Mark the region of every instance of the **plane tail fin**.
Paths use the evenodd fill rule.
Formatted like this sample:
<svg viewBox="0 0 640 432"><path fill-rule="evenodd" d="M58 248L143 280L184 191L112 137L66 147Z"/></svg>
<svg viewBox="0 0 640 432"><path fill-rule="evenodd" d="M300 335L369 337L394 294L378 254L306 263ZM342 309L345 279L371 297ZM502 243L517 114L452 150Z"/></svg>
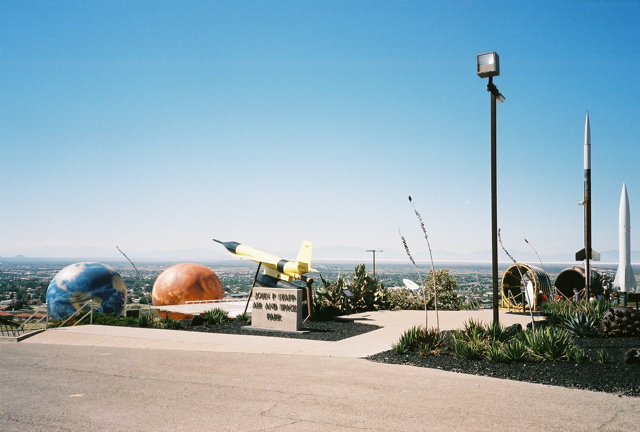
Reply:
<svg viewBox="0 0 640 432"><path fill-rule="evenodd" d="M298 267L301 271L301 274L304 273L316 271L311 268L312 247L312 243L308 241L304 241L299 252L298 256L296 260Z"/></svg>

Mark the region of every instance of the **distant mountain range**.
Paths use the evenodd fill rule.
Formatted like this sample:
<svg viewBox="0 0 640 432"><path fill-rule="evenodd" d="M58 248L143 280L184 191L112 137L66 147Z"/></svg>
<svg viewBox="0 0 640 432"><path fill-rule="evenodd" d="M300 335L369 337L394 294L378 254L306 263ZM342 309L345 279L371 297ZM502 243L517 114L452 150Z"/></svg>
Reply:
<svg viewBox="0 0 640 432"><path fill-rule="evenodd" d="M0 262L41 259L59 259L83 261L97 261L101 260L116 261L126 261L125 257L115 249L107 249L87 247L74 248L70 247L48 247L38 249L19 251L19 255L13 256L0 256ZM140 251L131 251L123 250L133 262L184 262L193 261L200 262L230 260L223 248L205 249L160 250ZM316 247L313 252L313 261L356 261L360 263L372 263L373 255L362 248L354 247ZM486 262L491 262L491 251L487 249L470 253L459 253L439 250L433 251L433 261ZM576 262L573 253L538 256L534 252L509 251L517 261L535 265L541 260L547 263L555 262L564 263ZM376 261L410 261L405 251L390 250L385 250L376 253ZM601 263L618 263L618 250L601 252ZM412 254L416 261L429 261L430 257L428 251L418 251ZM276 251L267 251L288 259L295 259L297 251L280 252ZM632 263L640 263L640 250L633 250L631 254ZM511 261L502 250L499 250L499 261L507 263Z"/></svg>

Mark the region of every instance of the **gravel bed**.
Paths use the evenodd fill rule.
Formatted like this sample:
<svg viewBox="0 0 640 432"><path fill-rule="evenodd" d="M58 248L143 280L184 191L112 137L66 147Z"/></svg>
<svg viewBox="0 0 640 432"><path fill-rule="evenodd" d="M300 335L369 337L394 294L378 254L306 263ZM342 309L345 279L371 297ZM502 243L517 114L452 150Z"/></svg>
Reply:
<svg viewBox="0 0 640 432"><path fill-rule="evenodd" d="M233 334L255 335L262 336L317 340L330 341L338 341L372 331L380 328L379 326L354 322L352 320L336 318L332 320L318 321L308 321L304 322L302 332L298 333L290 332L251 329L249 324L245 321L234 319L228 321L220 325L212 326L189 326L184 330L207 332Z"/></svg>
<svg viewBox="0 0 640 432"><path fill-rule="evenodd" d="M576 344L586 351L589 358L586 362L578 365L567 361L549 362L500 363L493 363L486 360L468 360L454 356L449 352L428 356L421 356L417 353L397 354L390 350L368 357L368 359L377 362L425 367L455 372L550 385L603 392L627 396L640 397L640 364L626 364L625 359L626 353L633 348L640 348L640 337L621 337L617 338L576 338ZM598 349L606 349L611 359L605 364L598 362Z"/></svg>

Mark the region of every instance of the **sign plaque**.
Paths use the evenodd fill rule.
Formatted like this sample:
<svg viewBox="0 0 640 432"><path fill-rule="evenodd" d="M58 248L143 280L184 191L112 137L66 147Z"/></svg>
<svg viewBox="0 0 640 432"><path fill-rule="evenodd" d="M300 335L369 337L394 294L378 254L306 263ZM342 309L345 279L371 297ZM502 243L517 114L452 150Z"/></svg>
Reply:
<svg viewBox="0 0 640 432"><path fill-rule="evenodd" d="M302 328L302 311L303 289L297 289L267 288L261 287L254 287L251 320L251 327L257 328L278 330L285 331L300 331Z"/></svg>

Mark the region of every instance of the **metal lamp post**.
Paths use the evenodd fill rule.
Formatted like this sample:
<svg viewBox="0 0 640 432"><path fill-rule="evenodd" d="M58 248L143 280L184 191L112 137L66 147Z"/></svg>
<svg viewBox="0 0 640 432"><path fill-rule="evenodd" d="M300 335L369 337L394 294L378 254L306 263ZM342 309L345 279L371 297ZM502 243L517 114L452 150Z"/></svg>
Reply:
<svg viewBox="0 0 640 432"><path fill-rule="evenodd" d="M487 89L491 95L491 203L492 225L492 268L493 290L493 321L495 325L499 324L498 280L498 235L497 212L497 170L496 117L496 101L503 103L505 99L493 83L493 76L500 76L499 55L495 52L489 52L477 55L477 73L480 78L489 78Z"/></svg>
<svg viewBox="0 0 640 432"><path fill-rule="evenodd" d="M384 252L381 250L367 250L367 252L372 252L373 254L373 275L374 279L376 277L375 262L375 256L376 252Z"/></svg>

